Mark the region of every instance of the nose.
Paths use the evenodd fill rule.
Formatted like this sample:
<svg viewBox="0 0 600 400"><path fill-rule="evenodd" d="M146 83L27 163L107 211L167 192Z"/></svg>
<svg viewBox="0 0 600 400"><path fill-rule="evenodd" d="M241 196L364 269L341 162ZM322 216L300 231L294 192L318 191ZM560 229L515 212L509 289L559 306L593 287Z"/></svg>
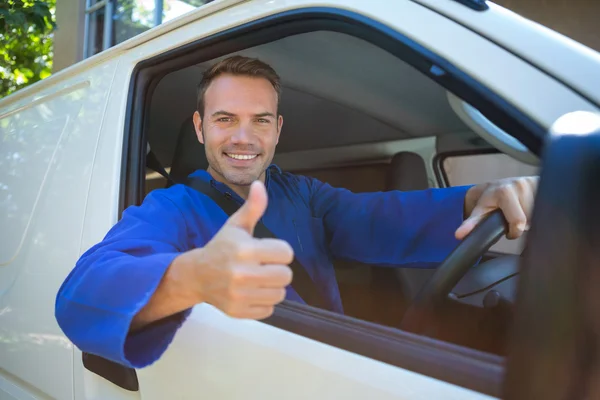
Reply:
<svg viewBox="0 0 600 400"><path fill-rule="evenodd" d="M230 139L233 144L246 144L251 142L252 136L251 125L248 123L240 123Z"/></svg>

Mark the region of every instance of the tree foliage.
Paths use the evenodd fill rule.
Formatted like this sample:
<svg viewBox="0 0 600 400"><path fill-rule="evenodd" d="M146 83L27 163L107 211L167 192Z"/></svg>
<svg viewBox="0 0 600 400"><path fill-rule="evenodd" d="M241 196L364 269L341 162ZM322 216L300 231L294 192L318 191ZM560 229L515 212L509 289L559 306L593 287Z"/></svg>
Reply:
<svg viewBox="0 0 600 400"><path fill-rule="evenodd" d="M0 97L3 97L21 88L43 79L51 74L53 54L52 49L52 33L55 27L54 14L56 0L0 0Z"/></svg>

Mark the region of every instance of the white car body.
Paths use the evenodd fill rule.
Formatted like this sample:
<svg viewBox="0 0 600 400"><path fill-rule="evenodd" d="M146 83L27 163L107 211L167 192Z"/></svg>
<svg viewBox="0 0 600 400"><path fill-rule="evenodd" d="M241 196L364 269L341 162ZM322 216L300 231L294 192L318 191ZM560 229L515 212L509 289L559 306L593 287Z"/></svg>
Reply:
<svg viewBox="0 0 600 400"><path fill-rule="evenodd" d="M20 138L0 144L0 400L40 399L111 400L141 399L295 399L316 398L429 400L434 399L489 399L488 395L347 351L257 321L233 320L209 305L197 305L164 356L151 366L138 371L139 392L126 391L84 368L79 350L65 337L54 318L54 301L59 287L84 251L99 241L118 218L124 130L129 88L133 70L139 62L204 37L266 16L308 7L329 7L366 16L402 33L479 80L547 129L564 113L575 111L597 111L600 103L600 54L491 3L489 11L478 13L454 1L428 0L322 0L221 0L209 4L99 54L0 101L0 137Z"/></svg>

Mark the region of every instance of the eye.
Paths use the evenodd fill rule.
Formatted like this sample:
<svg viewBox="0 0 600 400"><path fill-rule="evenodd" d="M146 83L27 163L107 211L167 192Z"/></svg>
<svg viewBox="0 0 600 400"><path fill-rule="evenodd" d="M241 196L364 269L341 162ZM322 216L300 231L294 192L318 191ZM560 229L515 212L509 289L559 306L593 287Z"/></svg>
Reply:
<svg viewBox="0 0 600 400"><path fill-rule="evenodd" d="M266 124L270 123L270 120L263 118L259 118L257 121L261 124Z"/></svg>
<svg viewBox="0 0 600 400"><path fill-rule="evenodd" d="M219 122L231 122L232 120L232 118L230 117L222 117L217 120Z"/></svg>

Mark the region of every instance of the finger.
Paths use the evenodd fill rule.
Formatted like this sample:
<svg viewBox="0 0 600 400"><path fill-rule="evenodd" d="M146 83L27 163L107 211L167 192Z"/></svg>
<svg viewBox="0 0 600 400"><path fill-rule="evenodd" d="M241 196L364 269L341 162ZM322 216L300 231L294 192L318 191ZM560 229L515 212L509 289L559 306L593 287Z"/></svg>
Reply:
<svg viewBox="0 0 600 400"><path fill-rule="evenodd" d="M277 304L281 302L285 299L286 292L285 288L262 288L258 289L250 289L243 292L241 294L245 299L250 306L272 306Z"/></svg>
<svg viewBox="0 0 600 400"><path fill-rule="evenodd" d="M283 240L268 238L256 239L254 249L254 259L258 261L261 264L290 264L294 258L294 252L290 244Z"/></svg>
<svg viewBox="0 0 600 400"><path fill-rule="evenodd" d="M265 186L261 181L256 181L252 183L248 197L245 202L229 219L227 223L245 230L250 234L252 234L256 225L266 210L268 202L268 198Z"/></svg>
<svg viewBox="0 0 600 400"><path fill-rule="evenodd" d="M531 184L526 184L519 192L518 196L521 207L524 211L526 217L527 223L525 228L526 232L529 228L531 221L535 199L535 191Z"/></svg>
<svg viewBox="0 0 600 400"><path fill-rule="evenodd" d="M222 310L225 314L233 318L240 319L250 319L257 320L266 318L272 315L274 311L274 305L257 305L255 306L245 306L238 309Z"/></svg>
<svg viewBox="0 0 600 400"><path fill-rule="evenodd" d="M275 264L268 264L264 265L241 265L232 269L230 279L230 283L231 287L240 288L282 288L287 286L291 283L293 276L291 268L287 265Z"/></svg>
<svg viewBox="0 0 600 400"><path fill-rule="evenodd" d="M273 314L274 310L274 306L253 306L245 310L243 318L250 319L259 320L264 319L269 317Z"/></svg>
<svg viewBox="0 0 600 400"><path fill-rule="evenodd" d="M292 269L288 265L273 264L267 264L255 269L254 273L256 286L264 288L283 288L291 284L293 277Z"/></svg>
<svg viewBox="0 0 600 400"><path fill-rule="evenodd" d="M523 208L516 190L507 190L500 200L499 205L509 225L509 231L506 238L515 239L521 236L524 231L525 231L527 222L527 217Z"/></svg>
<svg viewBox="0 0 600 400"><path fill-rule="evenodd" d="M473 211L469 217L465 220L463 222L455 232L455 237L459 240L461 240L471 233L474 228L480 223L483 218L489 211L485 212L483 208L479 207L475 207Z"/></svg>

